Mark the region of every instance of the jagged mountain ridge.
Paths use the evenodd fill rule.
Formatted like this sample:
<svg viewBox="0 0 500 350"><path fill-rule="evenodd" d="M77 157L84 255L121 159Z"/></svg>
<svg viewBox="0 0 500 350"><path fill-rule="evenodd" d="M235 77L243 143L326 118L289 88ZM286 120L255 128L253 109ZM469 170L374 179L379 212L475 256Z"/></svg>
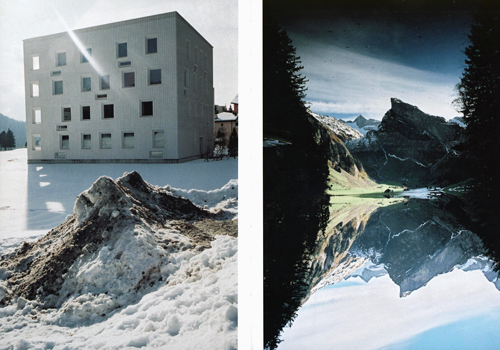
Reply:
<svg viewBox="0 0 500 350"><path fill-rule="evenodd" d="M361 115L360 115L353 120L344 120L340 119L340 121L348 125L354 129L358 131L364 136L365 136L367 132L373 130L377 130L381 122L379 120L371 119L367 119Z"/></svg>
<svg viewBox="0 0 500 350"><path fill-rule="evenodd" d="M369 176L377 180L388 181L409 181L413 183L442 183L455 175L455 182L462 180L459 172L451 173L458 161L458 154L452 148L461 142L461 133L462 129L457 123L447 122L444 118L427 114L418 109L418 107L408 104L396 98L391 98L391 109L384 115L378 130L369 131L364 139L350 140L346 142L346 146L356 158L360 160Z"/></svg>

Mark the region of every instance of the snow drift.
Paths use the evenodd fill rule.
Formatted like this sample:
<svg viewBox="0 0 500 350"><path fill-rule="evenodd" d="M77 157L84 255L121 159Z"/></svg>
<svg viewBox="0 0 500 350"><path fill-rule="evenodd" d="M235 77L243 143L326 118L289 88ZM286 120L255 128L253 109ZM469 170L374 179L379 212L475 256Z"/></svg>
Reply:
<svg viewBox="0 0 500 350"><path fill-rule="evenodd" d="M0 317L9 322L0 322L0 332L6 340L0 347L57 348L58 341L54 342L47 334L59 334L56 338L68 348L160 347L169 344L181 344L184 335L204 337L213 348L235 348L237 321L237 220L233 220L237 211L237 181L233 180L221 190L192 192L153 186L145 182L137 172L131 172L114 181L108 177L101 177L87 190L78 196L73 214L63 223L36 242L25 242L16 250L0 258ZM59 335L61 327L74 327L70 338ZM181 196L194 198L198 205ZM39 332L33 331L31 324L36 324ZM194 340L184 343L188 349Z"/></svg>

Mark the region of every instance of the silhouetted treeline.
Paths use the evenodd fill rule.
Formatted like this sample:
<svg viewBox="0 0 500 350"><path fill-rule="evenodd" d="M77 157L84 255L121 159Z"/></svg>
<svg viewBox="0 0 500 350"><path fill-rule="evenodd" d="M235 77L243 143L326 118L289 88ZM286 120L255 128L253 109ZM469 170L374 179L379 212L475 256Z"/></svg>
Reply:
<svg viewBox="0 0 500 350"><path fill-rule="evenodd" d="M16 147L16 145L15 138L13 133L9 128L7 132L3 131L0 134L0 150L12 149Z"/></svg>
<svg viewBox="0 0 500 350"><path fill-rule="evenodd" d="M291 143L284 146L264 148L264 337L265 348L274 349L279 342L279 336L284 326L292 322L307 292L308 285L303 281L307 270L307 260L314 248L318 233L326 227L329 214L328 206L329 199L326 193L328 170L325 145L314 142L313 129L303 103L305 78L300 75L300 61L288 35L271 21L265 21L264 34L264 137L276 138Z"/></svg>
<svg viewBox="0 0 500 350"><path fill-rule="evenodd" d="M469 36L470 44L465 50L466 58L466 67L460 82L457 87L459 94L458 102L465 119L466 129L466 142L463 146L463 166L470 170L471 184L471 190L466 194L464 207L469 216L470 229L481 237L492 258L496 261L496 268L499 269L500 253L500 141L500 20L499 12L492 8L485 2L476 17L476 22L472 26Z"/></svg>

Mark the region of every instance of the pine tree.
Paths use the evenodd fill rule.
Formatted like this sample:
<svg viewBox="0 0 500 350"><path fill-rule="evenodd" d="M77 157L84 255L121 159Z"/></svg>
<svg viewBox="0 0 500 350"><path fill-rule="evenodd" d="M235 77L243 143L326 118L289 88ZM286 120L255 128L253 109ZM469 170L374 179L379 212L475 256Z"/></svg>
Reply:
<svg viewBox="0 0 500 350"><path fill-rule="evenodd" d="M465 132L466 136L464 164L471 171L472 189L466 196L467 208L471 218L472 228L483 240L493 257L497 256L500 252L500 219L498 214L500 210L499 202L500 198L499 182L500 178L500 163L497 159L500 155L500 17L496 11L480 11L476 17L476 22L471 28L469 36L470 44L465 50L466 58L466 66L460 82L457 86L459 97L457 102L465 119L466 128Z"/></svg>
<svg viewBox="0 0 500 350"><path fill-rule="evenodd" d="M5 143L7 148L12 148L12 149L16 147L15 138L13 133L9 128L8 130L5 137L6 139Z"/></svg>
<svg viewBox="0 0 500 350"><path fill-rule="evenodd" d="M238 135L235 127L232 131L231 133L228 145L228 156L231 157L235 158L238 154Z"/></svg>
<svg viewBox="0 0 500 350"><path fill-rule="evenodd" d="M268 21L264 28L264 40L263 53L264 57L263 68L264 72L263 77L263 92L265 97L263 102L264 124L264 135L274 134L278 136L287 137L293 136L300 128L306 118L304 116L305 109L304 104L306 78L300 74L303 67L290 38L287 33L272 21Z"/></svg>

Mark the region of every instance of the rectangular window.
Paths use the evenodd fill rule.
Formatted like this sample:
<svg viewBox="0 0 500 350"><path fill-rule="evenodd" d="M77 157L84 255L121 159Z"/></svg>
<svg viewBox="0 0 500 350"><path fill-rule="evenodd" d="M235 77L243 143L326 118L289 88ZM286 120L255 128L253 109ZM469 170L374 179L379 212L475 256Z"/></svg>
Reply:
<svg viewBox="0 0 500 350"><path fill-rule="evenodd" d="M41 149L41 138L40 134L35 134L33 135L32 136L32 150L40 151Z"/></svg>
<svg viewBox="0 0 500 350"><path fill-rule="evenodd" d="M187 54L187 58L190 59L191 59L191 44L189 40L187 40L186 44Z"/></svg>
<svg viewBox="0 0 500 350"><path fill-rule="evenodd" d="M118 65L120 68L125 67L130 67L131 65L131 61L121 61L123 62L118 62Z"/></svg>
<svg viewBox="0 0 500 350"><path fill-rule="evenodd" d="M186 89L189 85L189 70L187 69L185 69L184 74L184 87L186 87Z"/></svg>
<svg viewBox="0 0 500 350"><path fill-rule="evenodd" d="M57 131L66 131L67 129L67 125L57 125L56 128Z"/></svg>
<svg viewBox="0 0 500 350"><path fill-rule="evenodd" d="M110 89L110 76L108 75L103 75L100 80L101 84L101 90L105 90Z"/></svg>
<svg viewBox="0 0 500 350"><path fill-rule="evenodd" d="M141 116L152 116L153 114L153 102L151 101L143 101L145 102L141 102Z"/></svg>
<svg viewBox="0 0 500 350"><path fill-rule="evenodd" d="M123 133L123 142L122 147L127 149L131 149L134 148L134 140L135 136L133 132L129 132L127 133Z"/></svg>
<svg viewBox="0 0 500 350"><path fill-rule="evenodd" d="M63 94L63 81L54 81L53 84L53 94L55 95L59 95Z"/></svg>
<svg viewBox="0 0 500 350"><path fill-rule="evenodd" d="M117 48L117 57L119 58L123 57L127 57L127 43L118 43Z"/></svg>
<svg viewBox="0 0 500 350"><path fill-rule="evenodd" d="M66 52L59 52L61 53L57 53L57 59L56 66L65 66L66 64Z"/></svg>
<svg viewBox="0 0 500 350"><path fill-rule="evenodd" d="M83 77L82 80L82 92L87 92L91 91L91 78L89 77Z"/></svg>
<svg viewBox="0 0 500 350"><path fill-rule="evenodd" d="M149 83L150 85L161 84L161 69L153 69L149 70Z"/></svg>
<svg viewBox="0 0 500 350"><path fill-rule="evenodd" d="M82 106L82 120L90 120L91 114L90 110L90 106Z"/></svg>
<svg viewBox="0 0 500 350"><path fill-rule="evenodd" d="M149 157L152 158L161 158L159 159L163 158L163 151L149 151Z"/></svg>
<svg viewBox="0 0 500 350"><path fill-rule="evenodd" d="M103 118L105 119L109 119L114 118L114 105L112 104L107 104L103 105Z"/></svg>
<svg viewBox="0 0 500 350"><path fill-rule="evenodd" d="M82 149L91 149L91 134L83 134L82 137Z"/></svg>
<svg viewBox="0 0 500 350"><path fill-rule="evenodd" d="M61 75L61 71L60 70L58 71L51 71L50 75L53 76L59 76Z"/></svg>
<svg viewBox="0 0 500 350"><path fill-rule="evenodd" d="M93 49L89 48L85 50L87 51L86 52L82 52L81 55L81 63L88 63L90 58L92 55L92 50Z"/></svg>
<svg viewBox="0 0 500 350"><path fill-rule="evenodd" d="M164 132L162 131L153 131L153 148L164 148Z"/></svg>
<svg viewBox="0 0 500 350"><path fill-rule="evenodd" d="M146 53L149 54L153 53L157 53L157 38L149 38L148 40L147 38L146 49Z"/></svg>
<svg viewBox="0 0 500 350"><path fill-rule="evenodd" d="M135 85L135 73L133 72L124 72L123 75L123 87L134 87Z"/></svg>
<svg viewBox="0 0 500 350"><path fill-rule="evenodd" d="M35 108L33 109L32 110L32 123L35 124L41 124L41 109L39 108Z"/></svg>
<svg viewBox="0 0 500 350"><path fill-rule="evenodd" d="M60 149L65 150L69 150L69 135L61 135Z"/></svg>
<svg viewBox="0 0 500 350"><path fill-rule="evenodd" d="M62 121L71 121L71 108L69 107L63 107L62 111L63 111Z"/></svg>
<svg viewBox="0 0 500 350"><path fill-rule="evenodd" d="M40 69L40 65L39 56L33 56L32 59L32 68L33 70L37 70Z"/></svg>
<svg viewBox="0 0 500 350"><path fill-rule="evenodd" d="M96 94L96 99L105 99L107 98L107 94Z"/></svg>
<svg viewBox="0 0 500 350"><path fill-rule="evenodd" d="M31 97L39 97L39 84L38 82L35 82L31 83Z"/></svg>
<svg viewBox="0 0 500 350"><path fill-rule="evenodd" d="M112 148L111 137L111 133L104 133L100 135L100 148L103 149L110 149Z"/></svg>

